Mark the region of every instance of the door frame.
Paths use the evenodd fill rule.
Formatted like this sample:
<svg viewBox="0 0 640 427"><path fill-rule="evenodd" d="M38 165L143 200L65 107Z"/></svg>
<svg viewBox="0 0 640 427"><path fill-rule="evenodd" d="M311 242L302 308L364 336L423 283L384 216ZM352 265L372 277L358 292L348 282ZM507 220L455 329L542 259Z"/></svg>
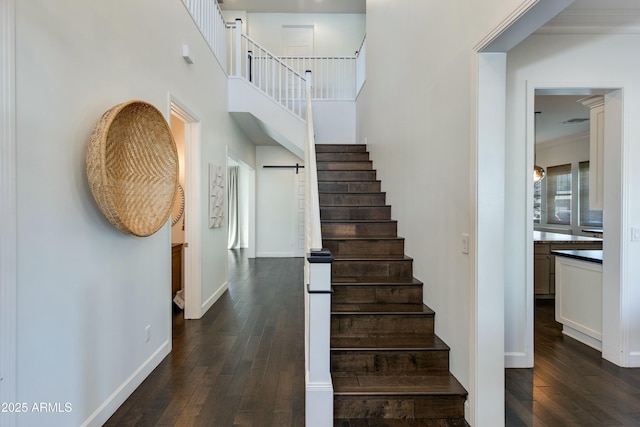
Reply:
<svg viewBox="0 0 640 427"><path fill-rule="evenodd" d="M628 335L629 327L629 309L626 286L622 279L621 272L626 271L626 251L627 241L620 231L629 229L628 220L623 213L627 211L622 182L627 182L628 169L625 165L625 145L623 136L624 112L624 86L619 83L551 82L527 82L526 107L527 126L526 137L526 171L532 170L534 161L535 130L533 125L535 109L535 96L537 91L584 95L589 96L593 91L604 92L605 102L605 144L607 148L604 167L605 183L604 192L605 196L603 209L608 213L603 216L603 229L607 230L603 242L603 249L607 255L603 260L602 287L602 357L619 366L627 367L631 366ZM533 186L529 185L526 190L527 203L526 216L526 266L525 270L526 286L525 292L526 310L526 320L524 334L526 367L534 367L534 328L535 295L533 287Z"/></svg>
<svg viewBox="0 0 640 427"><path fill-rule="evenodd" d="M185 207L184 211L185 219L185 245L183 251L183 268L184 280L183 284L185 304L184 309L184 319L198 319L203 315L202 304L201 273L202 245L201 240L202 227L201 208L202 204L201 195L201 157L200 124L199 118L174 96L169 93L169 110L184 122L185 133L184 138L185 172L184 179Z"/></svg>
<svg viewBox="0 0 640 427"><path fill-rule="evenodd" d="M16 15L15 6L16 0L3 0L0 4L0 73L0 150L0 172L3 176L0 180L0 250L0 402L15 402L17 394L17 233L17 167L16 110L15 75L16 59L15 45L16 37ZM3 422L8 426L16 425L16 415L11 413L6 413L1 415Z"/></svg>

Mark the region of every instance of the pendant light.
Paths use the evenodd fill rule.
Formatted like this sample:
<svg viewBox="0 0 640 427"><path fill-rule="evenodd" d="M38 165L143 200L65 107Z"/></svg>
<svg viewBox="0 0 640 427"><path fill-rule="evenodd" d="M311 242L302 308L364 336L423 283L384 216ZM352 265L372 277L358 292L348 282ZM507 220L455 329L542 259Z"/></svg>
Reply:
<svg viewBox="0 0 640 427"><path fill-rule="evenodd" d="M545 178L547 172L542 167L536 164L536 144L537 136L536 138L537 128L537 116L542 113L540 111L536 111L534 117L534 159L533 178L534 182L538 182Z"/></svg>

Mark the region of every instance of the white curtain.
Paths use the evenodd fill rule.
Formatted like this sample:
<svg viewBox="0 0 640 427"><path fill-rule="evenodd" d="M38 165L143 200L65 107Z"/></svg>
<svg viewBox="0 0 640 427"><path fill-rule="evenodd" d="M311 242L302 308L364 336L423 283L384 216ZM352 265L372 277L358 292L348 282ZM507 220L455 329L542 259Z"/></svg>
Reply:
<svg viewBox="0 0 640 427"><path fill-rule="evenodd" d="M228 249L233 249L239 247L239 234L238 227L239 229L238 196L238 180L239 166L232 166L228 168L228 222L229 226L228 243Z"/></svg>

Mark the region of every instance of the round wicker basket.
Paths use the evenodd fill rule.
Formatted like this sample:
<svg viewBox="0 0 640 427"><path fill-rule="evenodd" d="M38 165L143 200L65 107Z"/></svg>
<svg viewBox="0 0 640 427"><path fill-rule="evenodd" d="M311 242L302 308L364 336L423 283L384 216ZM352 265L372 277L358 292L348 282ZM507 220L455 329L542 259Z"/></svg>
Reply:
<svg viewBox="0 0 640 427"><path fill-rule="evenodd" d="M163 116L154 106L142 101L133 100L115 106L105 113L96 125L91 136L86 159L86 171L90 187L98 206L109 221L121 231L138 236L148 236L159 230L166 222L171 212L178 182L178 156L176 147L170 128Z"/></svg>

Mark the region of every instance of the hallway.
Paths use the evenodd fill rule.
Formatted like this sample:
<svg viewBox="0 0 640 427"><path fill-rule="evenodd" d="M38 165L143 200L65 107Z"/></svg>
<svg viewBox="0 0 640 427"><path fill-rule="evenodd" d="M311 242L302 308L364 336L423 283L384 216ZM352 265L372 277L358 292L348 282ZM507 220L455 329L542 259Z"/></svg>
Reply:
<svg viewBox="0 0 640 427"><path fill-rule="evenodd" d="M202 319L185 321L179 311L174 312L173 327L173 350L107 422L104 426L278 426L304 426L304 409L303 268L303 258L267 258L247 259L240 250L229 251L229 291L222 296Z"/></svg>
<svg viewBox="0 0 640 427"><path fill-rule="evenodd" d="M562 334L560 324L554 321L554 300L537 300L535 310L535 369L507 369L505 393L506 427L539 426L543 427L586 426L640 426L640 369L621 368L601 358L601 353Z"/></svg>

